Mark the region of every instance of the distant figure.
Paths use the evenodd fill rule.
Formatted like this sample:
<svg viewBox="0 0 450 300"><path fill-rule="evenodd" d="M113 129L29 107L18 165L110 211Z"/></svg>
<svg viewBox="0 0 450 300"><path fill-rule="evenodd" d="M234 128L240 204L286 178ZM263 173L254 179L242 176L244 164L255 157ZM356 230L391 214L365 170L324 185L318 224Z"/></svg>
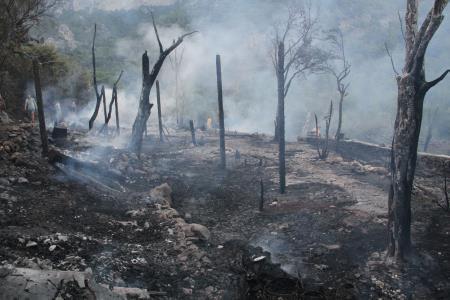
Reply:
<svg viewBox="0 0 450 300"><path fill-rule="evenodd" d="M75 101L74 99L71 103L70 107L70 111L74 114L75 114L77 110L77 106Z"/></svg>
<svg viewBox="0 0 450 300"><path fill-rule="evenodd" d="M56 101L54 105L55 113L55 123L58 124L62 121L62 111L61 106L59 102L60 101Z"/></svg>
<svg viewBox="0 0 450 300"><path fill-rule="evenodd" d="M210 130L212 129L212 119L213 118L209 117L207 119L207 129Z"/></svg>
<svg viewBox="0 0 450 300"><path fill-rule="evenodd" d="M37 104L35 98L34 98L29 94L28 94L26 99L24 109L31 118L31 121L34 128L35 120L35 116L37 109Z"/></svg>
<svg viewBox="0 0 450 300"><path fill-rule="evenodd" d="M6 111L6 102L4 98L3 99L2 95L0 91L0 113L4 111Z"/></svg>

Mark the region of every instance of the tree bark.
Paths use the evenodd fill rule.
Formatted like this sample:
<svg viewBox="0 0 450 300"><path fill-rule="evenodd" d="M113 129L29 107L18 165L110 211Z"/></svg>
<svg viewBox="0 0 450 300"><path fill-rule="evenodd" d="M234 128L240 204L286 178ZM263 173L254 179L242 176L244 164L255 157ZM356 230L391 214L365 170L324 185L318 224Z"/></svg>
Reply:
<svg viewBox="0 0 450 300"><path fill-rule="evenodd" d="M402 260L409 253L411 246L410 225L411 227L411 196L416 166L417 153L423 110L424 92L420 90L416 84L417 80L411 76L408 75L398 80L398 104L392 148L391 165L391 191L389 194L389 220L388 224L389 236L389 245L388 249L389 255L395 257L396 260Z"/></svg>
<svg viewBox="0 0 450 300"><path fill-rule="evenodd" d="M34 81L36 96L38 111L38 116L40 133L42 148L42 154L45 158L48 154L48 138L46 128L44 112L43 105L42 91L41 87L40 72L39 62L35 58L33 61L33 67Z"/></svg>
<svg viewBox="0 0 450 300"><path fill-rule="evenodd" d="M286 174L285 151L285 86L285 47L283 42L280 42L278 46L277 77L277 90L278 96L277 119L278 134L279 156L279 189L281 194L285 194L286 184Z"/></svg>
<svg viewBox="0 0 450 300"><path fill-rule="evenodd" d="M161 109L160 94L160 87L159 82L157 79L156 84L157 99L158 115L159 134L159 138L161 143L164 142L163 135L162 115Z"/></svg>
<svg viewBox="0 0 450 300"><path fill-rule="evenodd" d="M221 158L220 167L224 169L226 168L226 163L225 140L225 132L224 117L223 102L222 81L221 64L220 55L216 55L216 60L217 84L218 92L218 98L219 116L220 138L220 154Z"/></svg>

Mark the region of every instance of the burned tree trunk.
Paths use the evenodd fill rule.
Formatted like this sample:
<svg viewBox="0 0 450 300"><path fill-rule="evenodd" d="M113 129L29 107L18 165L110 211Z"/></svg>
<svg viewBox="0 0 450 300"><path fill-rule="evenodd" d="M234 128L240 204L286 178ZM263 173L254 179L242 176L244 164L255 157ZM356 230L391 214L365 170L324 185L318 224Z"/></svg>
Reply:
<svg viewBox="0 0 450 300"><path fill-rule="evenodd" d="M326 125L325 132L325 137L323 141L321 139L319 135L319 128L317 115L315 114L316 131L317 141L317 150L319 158L325 160L328 158L329 152L329 133L331 122L333 111L333 103L331 100L329 111L325 118Z"/></svg>
<svg viewBox="0 0 450 300"><path fill-rule="evenodd" d="M418 29L418 0L407 0L407 10L405 19L406 27L406 59L402 74L397 77L398 93L396 118L392 145L391 166L391 182L388 205L388 255L398 262L404 260L410 251L411 247L411 195L415 173L418 144L422 120L424 98L427 92L434 86L444 79L450 70L445 71L440 77L430 82L425 81L424 59L428 45L443 21L443 10L448 5L448 0L435 0L434 5L423 22L420 29Z"/></svg>
<svg viewBox="0 0 450 300"><path fill-rule="evenodd" d="M196 140L195 133L194 121L192 120L190 120L190 128L192 140L193 145L196 146L197 146Z"/></svg>
<svg viewBox="0 0 450 300"><path fill-rule="evenodd" d="M280 193L283 194L285 193L286 185L286 173L285 150L285 107L284 103L285 99L285 49L284 42L280 42L278 46L277 73L277 92L278 96L277 117L278 140L279 152L279 185Z"/></svg>
<svg viewBox="0 0 450 300"><path fill-rule="evenodd" d="M96 30L97 27L95 23L94 30L93 40L92 47L92 54L93 74L93 83L96 95L96 104L94 112L92 116L89 121L89 129L90 131L93 127L95 120L97 117L101 102L102 98L101 92L100 94L98 90L98 89L96 73L96 65L95 50Z"/></svg>
<svg viewBox="0 0 450 300"><path fill-rule="evenodd" d="M113 104L115 108L116 119L116 123L117 131L119 131L119 122L118 118L119 116L118 107L117 100L118 102L117 91L117 86L122 76L123 72L122 70L116 82L114 83L112 92L111 101L110 101L108 113L106 118L105 123L101 131L102 131L107 127L112 115ZM105 101L105 97L104 88L102 88L102 94Z"/></svg>
<svg viewBox="0 0 450 300"><path fill-rule="evenodd" d="M39 63L36 58L33 61L33 67L34 81L36 96L38 111L39 126L42 146L42 154L44 157L48 155L48 140L46 128L44 112L43 105L42 93L40 75L40 70Z"/></svg>
<svg viewBox="0 0 450 300"><path fill-rule="evenodd" d="M336 134L335 138L337 143L342 139L343 135L341 131L342 129L343 110L344 94L341 93L340 96L338 111L338 123L337 127Z"/></svg>
<svg viewBox="0 0 450 300"><path fill-rule="evenodd" d="M146 52L142 55L143 79L142 88L138 112L133 125L130 145L130 149L139 155L141 151L143 135L146 129L146 125L153 106L149 101L150 92L162 67L165 60L172 51L180 45L185 37L194 33L193 32L180 36L168 49L164 49L160 39L154 18L153 19L153 26L160 50L158 59L154 65L152 70L150 73L149 64L149 60Z"/></svg>
<svg viewBox="0 0 450 300"><path fill-rule="evenodd" d="M217 85L218 91L218 100L219 116L220 138L220 154L221 160L220 167L224 169L226 168L226 163L225 140L225 132L224 119L223 100L222 83L222 79L221 64L220 55L217 55L216 58Z"/></svg>
<svg viewBox="0 0 450 300"><path fill-rule="evenodd" d="M161 109L160 94L160 87L159 82L157 79L156 84L157 99L158 117L159 134L159 138L161 143L165 140L163 138L163 134L162 115Z"/></svg>

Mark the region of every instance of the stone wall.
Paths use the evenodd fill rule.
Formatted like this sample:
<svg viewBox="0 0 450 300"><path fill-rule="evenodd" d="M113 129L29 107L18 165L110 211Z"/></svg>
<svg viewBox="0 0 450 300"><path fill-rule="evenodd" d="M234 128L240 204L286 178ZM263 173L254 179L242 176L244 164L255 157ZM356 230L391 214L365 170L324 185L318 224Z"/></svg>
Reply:
<svg viewBox="0 0 450 300"><path fill-rule="evenodd" d="M357 160L366 163L379 166L388 167L389 165L391 148L383 145L379 145L353 140L340 141L339 154L346 159ZM417 160L417 173L423 176L445 176L450 177L450 156L429 154L425 153L419 153ZM329 140L330 150L336 150L336 144L335 140ZM316 145L316 139L312 138L305 139L310 144L314 146Z"/></svg>

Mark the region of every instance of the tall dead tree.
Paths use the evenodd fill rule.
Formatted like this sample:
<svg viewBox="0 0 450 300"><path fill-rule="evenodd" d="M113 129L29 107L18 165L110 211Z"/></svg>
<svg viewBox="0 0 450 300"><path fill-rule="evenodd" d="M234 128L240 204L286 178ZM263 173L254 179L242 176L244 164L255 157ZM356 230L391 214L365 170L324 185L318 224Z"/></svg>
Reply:
<svg viewBox="0 0 450 300"><path fill-rule="evenodd" d="M220 136L220 154L221 160L220 167L223 169L227 168L226 167L226 162L225 139L225 132L224 117L223 100L222 79L221 62L220 55L216 55L216 69L217 77L218 99L219 122Z"/></svg>
<svg viewBox="0 0 450 300"><path fill-rule="evenodd" d="M104 117L105 121L104 125L100 131L102 131L107 128L107 125L111 116L111 112L112 100L110 104L109 114L107 111L106 99L105 88L103 84L99 93L99 91L96 73L96 66L95 45L97 29L96 23L94 26L94 30L92 46L91 50L92 54L93 78L93 83L96 96L96 105L92 116L89 121L89 130L93 129L94 123L99 113L100 106L103 102ZM117 92L117 85L122 75L123 71L121 71L118 79L113 86L113 98L114 96L114 89L116 89L115 93L116 97L116 124L119 128L118 117Z"/></svg>
<svg viewBox="0 0 450 300"><path fill-rule="evenodd" d="M97 26L95 23L94 27L94 31L92 47L91 51L92 51L93 76L93 83L95 91L96 97L96 104L94 112L89 121L89 129L90 131L93 127L95 120L97 117L100 106L102 101L104 89L102 87L102 92L99 92L97 81L96 72L96 65L95 48L95 44L97 28ZM106 120L106 116L105 114L105 118Z"/></svg>
<svg viewBox="0 0 450 300"><path fill-rule="evenodd" d="M153 14L152 16L153 26L159 48L159 56L153 67L152 71L150 73L148 56L146 50L142 57L142 74L143 80L138 112L133 125L130 145L130 149L140 155L142 144L143 134L145 130L148 119L150 116L152 105L149 101L149 96L152 88L155 82L159 72L162 67L165 60L173 50L174 50L182 43L184 38L196 32L186 33L173 42L169 48L165 49L164 48L161 42Z"/></svg>
<svg viewBox="0 0 450 300"><path fill-rule="evenodd" d="M276 28L273 40L273 47L272 59L277 79L277 96L278 94L276 121L275 122L275 139L279 145L279 185L280 193L285 193L286 183L285 150L285 100L294 79L301 75L306 75L323 69L324 63L327 58L327 54L314 46L316 20L311 17L311 6L307 7L291 7L288 12L288 17L286 22L283 26Z"/></svg>
<svg viewBox="0 0 450 300"><path fill-rule="evenodd" d="M424 68L424 59L429 44L444 19L443 12L449 0L435 0L433 5L420 27L418 26L419 0L406 0L407 7L405 18L405 64L401 75L397 76L398 93L396 117L392 144L391 165L391 182L388 205L388 255L397 262L404 261L411 249L411 195L415 173L418 144L422 120L424 98L429 90L443 80L450 71L446 70L442 75L431 81L426 80Z"/></svg>
<svg viewBox="0 0 450 300"><path fill-rule="evenodd" d="M346 78L350 75L351 66L346 56L343 33L338 29L330 30L329 34L328 39L331 43L334 49L334 59L338 63L334 66L328 66L327 69L332 75L335 78L339 95L338 123L335 137L337 144L342 137L342 133L343 109L344 98L348 95L347 91L350 84L351 83L345 82Z"/></svg>

